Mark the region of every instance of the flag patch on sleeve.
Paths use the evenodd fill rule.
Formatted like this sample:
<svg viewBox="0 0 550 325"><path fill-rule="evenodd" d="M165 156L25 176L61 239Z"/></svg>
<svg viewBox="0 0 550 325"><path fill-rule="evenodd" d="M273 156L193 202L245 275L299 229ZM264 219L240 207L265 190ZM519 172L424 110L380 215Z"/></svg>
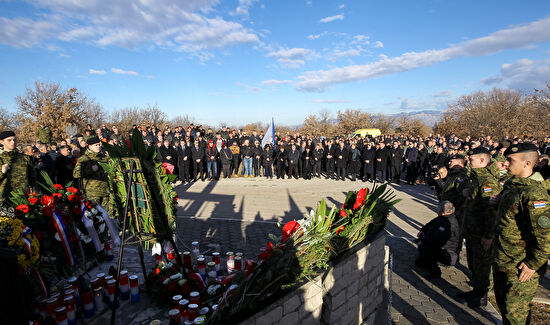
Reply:
<svg viewBox="0 0 550 325"><path fill-rule="evenodd" d="M533 201L534 208L545 208L546 206L546 202L544 201L535 201L534 203Z"/></svg>
<svg viewBox="0 0 550 325"><path fill-rule="evenodd" d="M505 183L504 182L500 182L498 183L502 186L504 186Z"/></svg>
<svg viewBox="0 0 550 325"><path fill-rule="evenodd" d="M492 190L492 188L490 187L484 187L483 191L486 192L491 192Z"/></svg>

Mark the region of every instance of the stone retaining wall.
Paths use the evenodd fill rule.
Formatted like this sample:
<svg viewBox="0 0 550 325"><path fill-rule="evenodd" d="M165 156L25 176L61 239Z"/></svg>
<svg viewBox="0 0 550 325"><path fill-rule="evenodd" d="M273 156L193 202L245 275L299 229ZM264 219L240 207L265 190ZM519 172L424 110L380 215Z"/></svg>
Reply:
<svg viewBox="0 0 550 325"><path fill-rule="evenodd" d="M355 324L373 324L377 312L387 314L387 309L382 305L384 293L385 236L382 231L369 243L359 245L334 261L331 267L312 281L304 284L239 324L241 325L298 324L328 324L332 325Z"/></svg>

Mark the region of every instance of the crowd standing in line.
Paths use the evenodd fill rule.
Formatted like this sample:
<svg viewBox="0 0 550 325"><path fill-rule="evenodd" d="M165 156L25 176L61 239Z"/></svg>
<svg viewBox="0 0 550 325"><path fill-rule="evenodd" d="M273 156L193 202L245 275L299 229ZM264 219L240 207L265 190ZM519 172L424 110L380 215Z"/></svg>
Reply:
<svg viewBox="0 0 550 325"><path fill-rule="evenodd" d="M438 263L451 266L458 262L463 240L466 245L467 265L470 270L473 290L459 295L473 308L486 305L492 269L495 296L505 324L526 324L529 319L529 303L533 299L540 276L546 272L550 246L550 170L548 163L550 150L550 137L541 140L528 137L494 140L489 136L477 138L444 137L437 135L409 137L385 135L374 138L346 137L333 138L304 136L299 134L276 135L274 142L262 145L263 135L222 128L218 133L195 126L160 129L133 125L133 129L140 131L147 146L156 146L159 162L172 165L178 178L177 184L236 177L291 178L309 180L322 177L335 180L393 182L399 184L403 181L410 186L425 182L434 188L440 201L437 218L424 226L418 236L419 252L416 265L429 271L431 276L438 277L441 273ZM106 161L106 155L102 150L102 143L123 144L127 137L114 126L109 129L105 124L94 130L89 124L82 135L74 124L66 127L66 139L56 143L51 141L51 131L42 124L36 134L38 142L17 149L15 134L11 131L0 132L0 185L1 201L6 200L13 189L35 187L35 181L42 181L40 172L45 172L53 181L63 185L73 181L92 200L105 204L108 200L107 177L99 163Z"/></svg>

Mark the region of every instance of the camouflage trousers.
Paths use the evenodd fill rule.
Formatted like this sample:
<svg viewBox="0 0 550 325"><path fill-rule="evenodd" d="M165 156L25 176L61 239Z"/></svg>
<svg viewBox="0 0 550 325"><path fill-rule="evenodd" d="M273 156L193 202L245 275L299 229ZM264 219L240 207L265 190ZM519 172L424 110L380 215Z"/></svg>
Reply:
<svg viewBox="0 0 550 325"><path fill-rule="evenodd" d="M466 248L468 267L472 273L471 282L472 280L472 287L479 292L487 292L490 285L490 278L491 268L495 254L494 244L493 243L487 251L484 250L481 244L481 237L474 235L465 235L466 243Z"/></svg>
<svg viewBox="0 0 550 325"><path fill-rule="evenodd" d="M109 195L105 196L101 196L87 195L87 199L92 202L96 204L100 204L107 212L108 213L110 218L112 219L116 218L111 202L110 204L110 199Z"/></svg>
<svg viewBox="0 0 550 325"><path fill-rule="evenodd" d="M493 273L494 279L494 288L495 296L503 321L503 325L512 324L530 324L530 309L529 305L535 295L539 281L539 276L536 272L527 282L520 282L518 278L518 274L511 274L494 269Z"/></svg>

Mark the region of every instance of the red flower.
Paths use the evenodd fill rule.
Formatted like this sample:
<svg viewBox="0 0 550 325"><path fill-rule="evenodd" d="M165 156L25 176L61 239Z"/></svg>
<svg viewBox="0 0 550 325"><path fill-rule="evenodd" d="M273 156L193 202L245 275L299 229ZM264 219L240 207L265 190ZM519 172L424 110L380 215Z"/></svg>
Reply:
<svg viewBox="0 0 550 325"><path fill-rule="evenodd" d="M335 234L337 234L342 231L345 230L345 226L341 226L336 230Z"/></svg>
<svg viewBox="0 0 550 325"><path fill-rule="evenodd" d="M38 198L32 197L28 199L28 200L31 205L35 205L38 201Z"/></svg>
<svg viewBox="0 0 550 325"><path fill-rule="evenodd" d="M343 208L340 212L340 216L343 218L347 217L347 213Z"/></svg>
<svg viewBox="0 0 550 325"><path fill-rule="evenodd" d="M59 190L63 190L63 186L59 184L54 184L54 189Z"/></svg>
<svg viewBox="0 0 550 325"><path fill-rule="evenodd" d="M68 192L73 193L77 193L78 191L79 190L73 187L69 187L67 188Z"/></svg>
<svg viewBox="0 0 550 325"><path fill-rule="evenodd" d="M41 198L40 202L44 207L48 207L52 206L54 202L54 198L51 196L46 196L46 195Z"/></svg>
<svg viewBox="0 0 550 325"><path fill-rule="evenodd" d="M90 201L86 201L85 204L86 208L90 209L94 208L93 207Z"/></svg>
<svg viewBox="0 0 550 325"><path fill-rule="evenodd" d="M287 242L292 236L296 231L300 229L300 226L297 221L294 220L287 223L283 226L282 233L282 240L283 242Z"/></svg>
<svg viewBox="0 0 550 325"><path fill-rule="evenodd" d="M70 194L68 197L69 201L75 203L79 202L80 200L80 196L77 194Z"/></svg>
<svg viewBox="0 0 550 325"><path fill-rule="evenodd" d="M56 201L62 198L63 196L63 194L59 193L53 193L52 196L54 199L54 201Z"/></svg>
<svg viewBox="0 0 550 325"><path fill-rule="evenodd" d="M359 190L356 197L356 201L353 207L354 210L356 210L361 207L364 203L366 197L367 191L366 193L366 188L363 188Z"/></svg>
<svg viewBox="0 0 550 325"><path fill-rule="evenodd" d="M27 214L29 211L29 207L27 205L23 204L19 205L15 208L16 213L21 214Z"/></svg>
<svg viewBox="0 0 550 325"><path fill-rule="evenodd" d="M178 197L177 195L176 195L173 200L176 204L177 203L179 198Z"/></svg>
<svg viewBox="0 0 550 325"><path fill-rule="evenodd" d="M258 256L258 260L262 261L264 260L268 260L271 256L273 254L273 250L274 246L271 242L268 242L266 246L260 250L264 251Z"/></svg>

